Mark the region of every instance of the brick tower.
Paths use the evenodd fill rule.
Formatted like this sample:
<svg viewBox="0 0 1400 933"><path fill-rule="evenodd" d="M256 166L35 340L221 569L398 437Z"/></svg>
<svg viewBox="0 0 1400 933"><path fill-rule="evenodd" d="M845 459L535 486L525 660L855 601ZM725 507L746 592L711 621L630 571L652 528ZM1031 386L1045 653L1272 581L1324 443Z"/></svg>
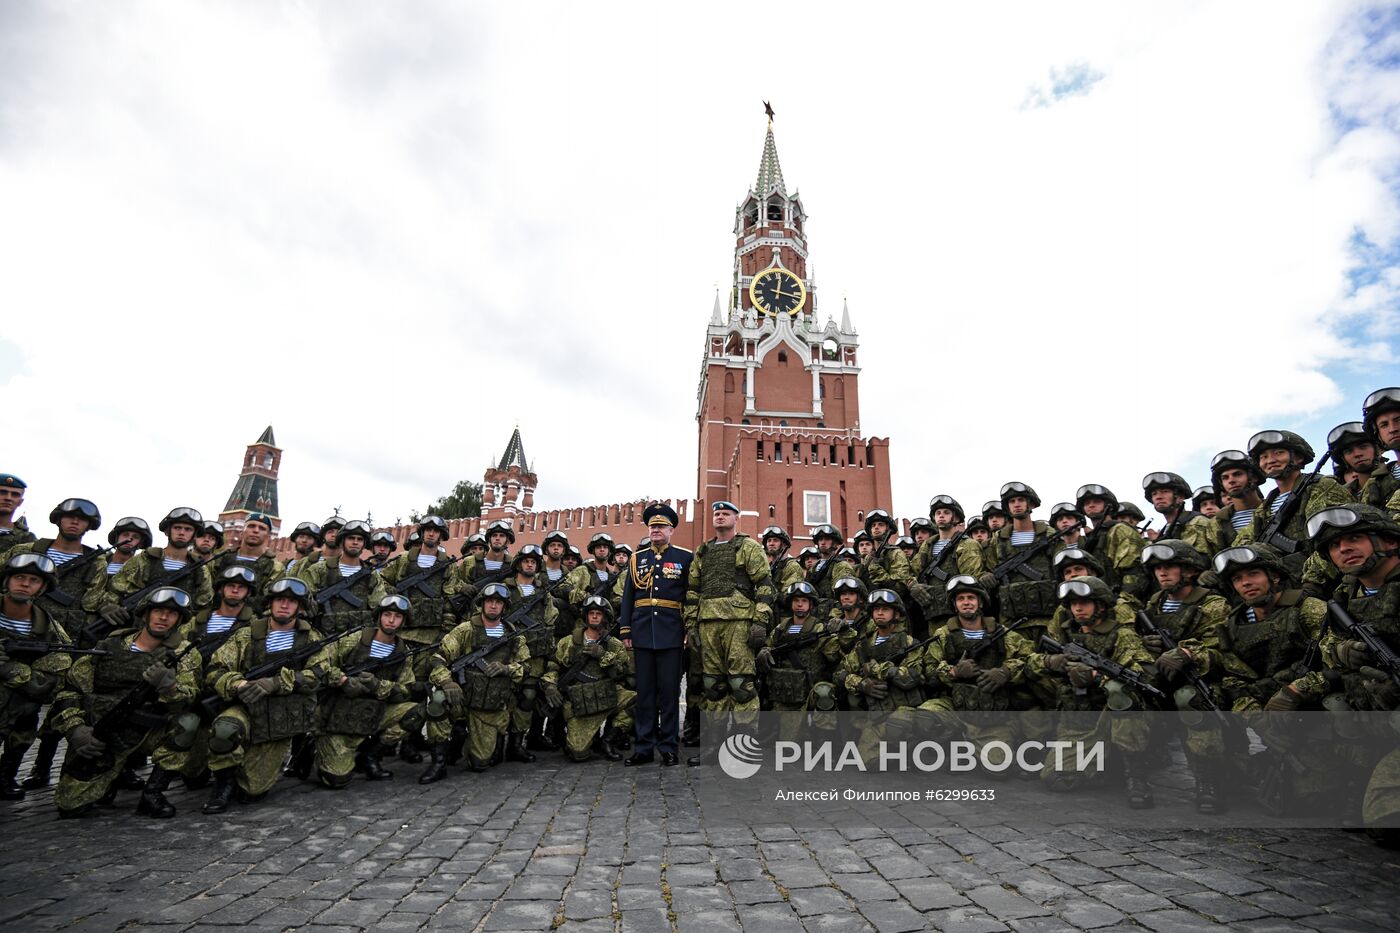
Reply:
<svg viewBox="0 0 1400 933"><path fill-rule="evenodd" d="M254 443L247 446L240 476L218 518L225 525L226 535L234 540L241 536L241 531L247 515L254 512L267 513L273 520L273 536L281 528L278 504L277 479L282 451L276 446L272 426L269 425Z"/></svg>
<svg viewBox="0 0 1400 933"><path fill-rule="evenodd" d="M726 300L717 294L709 323L698 393L699 445L697 495L702 501L729 498L741 507L740 531L753 534L772 523L786 527L796 543L820 523L835 523L848 538L859 527L867 510L891 505L888 439L862 437L859 410L857 336L844 303L839 326L829 315L824 326L818 325L816 287L808 265L807 217L798 191L788 193L778 157L770 112L757 180L735 210L735 252L731 288Z"/></svg>
<svg viewBox="0 0 1400 933"><path fill-rule="evenodd" d="M538 480L525 458L520 430L517 424L501 459L496 465L488 467L484 475L482 490L482 519L487 520L530 514L533 510L534 494Z"/></svg>

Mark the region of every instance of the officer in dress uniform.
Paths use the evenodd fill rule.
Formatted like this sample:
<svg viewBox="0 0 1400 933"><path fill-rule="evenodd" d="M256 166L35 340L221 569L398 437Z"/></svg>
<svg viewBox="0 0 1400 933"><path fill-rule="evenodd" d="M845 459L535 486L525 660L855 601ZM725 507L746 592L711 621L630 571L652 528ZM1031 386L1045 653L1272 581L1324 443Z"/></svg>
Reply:
<svg viewBox="0 0 1400 933"><path fill-rule="evenodd" d="M619 637L633 650L636 670L635 735L634 753L624 762L628 766L652 763L658 750L663 766L675 766L679 759L679 698L685 631L682 613L693 552L670 544L679 517L672 507L657 503L647 507L642 515L648 526L650 546L641 548L631 557L625 570L619 616Z"/></svg>

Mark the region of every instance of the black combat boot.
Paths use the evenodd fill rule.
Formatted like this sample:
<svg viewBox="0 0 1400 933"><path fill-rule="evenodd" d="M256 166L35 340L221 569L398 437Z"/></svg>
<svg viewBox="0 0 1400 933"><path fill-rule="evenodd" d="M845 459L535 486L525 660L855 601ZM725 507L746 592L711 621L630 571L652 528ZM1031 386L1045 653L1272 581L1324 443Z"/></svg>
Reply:
<svg viewBox="0 0 1400 933"><path fill-rule="evenodd" d="M609 727L599 739L595 740L595 747L599 754L608 761L620 761L623 757L616 747L616 743L618 736L618 730L614 727Z"/></svg>
<svg viewBox="0 0 1400 933"><path fill-rule="evenodd" d="M700 728L699 709L694 706L688 705L684 715L681 733L681 740L683 747L692 748L700 746Z"/></svg>
<svg viewBox="0 0 1400 933"><path fill-rule="evenodd" d="M445 778L447 774L447 743L437 743L431 746L431 761L428 767L419 777L418 784L430 784Z"/></svg>
<svg viewBox="0 0 1400 933"><path fill-rule="evenodd" d="M506 736L504 733L498 733L494 750L489 762L489 766L496 766L502 764L505 760Z"/></svg>
<svg viewBox="0 0 1400 933"><path fill-rule="evenodd" d="M548 739L554 743L554 749L564 749L566 744L565 739L566 728L564 719L561 711L550 714L548 722Z"/></svg>
<svg viewBox="0 0 1400 933"><path fill-rule="evenodd" d="M172 773L156 764L146 782L136 809L136 813L160 819L170 818L176 815L176 808L169 803L163 792L167 789L173 776Z"/></svg>
<svg viewBox="0 0 1400 933"><path fill-rule="evenodd" d="M144 788L146 782L136 774L136 770L146 763L146 756L139 756L131 759L124 765L113 783L113 788L125 790L140 790Z"/></svg>
<svg viewBox="0 0 1400 933"><path fill-rule="evenodd" d="M467 736L467 731L463 725L457 723L453 728L447 747L448 763L453 766L462 760Z"/></svg>
<svg viewBox="0 0 1400 933"><path fill-rule="evenodd" d="M40 737L35 757L28 775L21 785L26 790L40 789L50 785L52 768L58 744L61 737L57 734L45 734Z"/></svg>
<svg viewBox="0 0 1400 933"><path fill-rule="evenodd" d="M1125 787L1130 809L1149 809L1155 806L1153 792L1145 777L1145 767L1142 755L1124 754L1123 759Z"/></svg>
<svg viewBox="0 0 1400 933"><path fill-rule="evenodd" d="M310 776L310 761L305 754L306 748L310 743L309 737L305 735L298 735L293 737L290 749L290 754L283 771L283 777L293 777L305 780Z"/></svg>
<svg viewBox="0 0 1400 933"><path fill-rule="evenodd" d="M406 763L413 764L422 763L423 759L422 751L423 741L420 733L416 732L405 737L400 743L398 751L399 758Z"/></svg>
<svg viewBox="0 0 1400 933"><path fill-rule="evenodd" d="M505 755L506 760L524 763L532 763L536 761L536 757L525 748L525 733L517 732L510 732L508 738Z"/></svg>
<svg viewBox="0 0 1400 933"><path fill-rule="evenodd" d="M383 767L381 758L385 751L384 745L372 739L366 742L367 747L362 754L361 769L368 781L376 781L393 779L393 773Z"/></svg>
<svg viewBox="0 0 1400 933"><path fill-rule="evenodd" d="M227 768L213 772L214 787L208 800L201 809L204 814L216 814L226 812L232 800L235 786L235 772L233 768Z"/></svg>
<svg viewBox="0 0 1400 933"><path fill-rule="evenodd" d="M1198 812L1202 814L1211 815L1223 813L1227 809L1223 789L1217 779L1215 769L1203 767L1194 772L1195 782L1195 805Z"/></svg>
<svg viewBox="0 0 1400 933"><path fill-rule="evenodd" d="M192 790L197 790L202 789L208 786L212 778L209 770L206 768L193 776L185 775L181 775L182 782L187 789Z"/></svg>
<svg viewBox="0 0 1400 933"><path fill-rule="evenodd" d="M0 757L0 800L20 800L24 798L26 792L16 781L16 776L23 757L29 746L12 748L7 743L4 753Z"/></svg>
<svg viewBox="0 0 1400 933"><path fill-rule="evenodd" d="M556 751L560 747L544 731L544 718L537 713L532 715L525 746L532 751Z"/></svg>

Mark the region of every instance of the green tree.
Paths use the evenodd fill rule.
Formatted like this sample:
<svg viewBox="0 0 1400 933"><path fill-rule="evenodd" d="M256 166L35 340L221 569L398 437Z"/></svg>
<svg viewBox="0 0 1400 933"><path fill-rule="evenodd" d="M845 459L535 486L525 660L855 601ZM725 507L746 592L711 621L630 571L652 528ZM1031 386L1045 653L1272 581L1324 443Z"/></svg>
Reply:
<svg viewBox="0 0 1400 933"><path fill-rule="evenodd" d="M478 517L481 511L482 491L482 484L464 480L457 483L451 493L442 497L422 512L415 510L410 513L410 522L415 524L427 515L437 515L448 520Z"/></svg>

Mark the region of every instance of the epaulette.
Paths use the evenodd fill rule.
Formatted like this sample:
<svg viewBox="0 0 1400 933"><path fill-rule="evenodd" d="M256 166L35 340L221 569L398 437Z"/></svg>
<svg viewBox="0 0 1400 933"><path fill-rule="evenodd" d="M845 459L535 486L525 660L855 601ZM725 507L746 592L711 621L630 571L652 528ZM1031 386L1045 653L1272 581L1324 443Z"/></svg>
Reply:
<svg viewBox="0 0 1400 933"><path fill-rule="evenodd" d="M694 553L691 551L683 547L676 545L670 545L670 547L683 552L688 553Z"/></svg>

